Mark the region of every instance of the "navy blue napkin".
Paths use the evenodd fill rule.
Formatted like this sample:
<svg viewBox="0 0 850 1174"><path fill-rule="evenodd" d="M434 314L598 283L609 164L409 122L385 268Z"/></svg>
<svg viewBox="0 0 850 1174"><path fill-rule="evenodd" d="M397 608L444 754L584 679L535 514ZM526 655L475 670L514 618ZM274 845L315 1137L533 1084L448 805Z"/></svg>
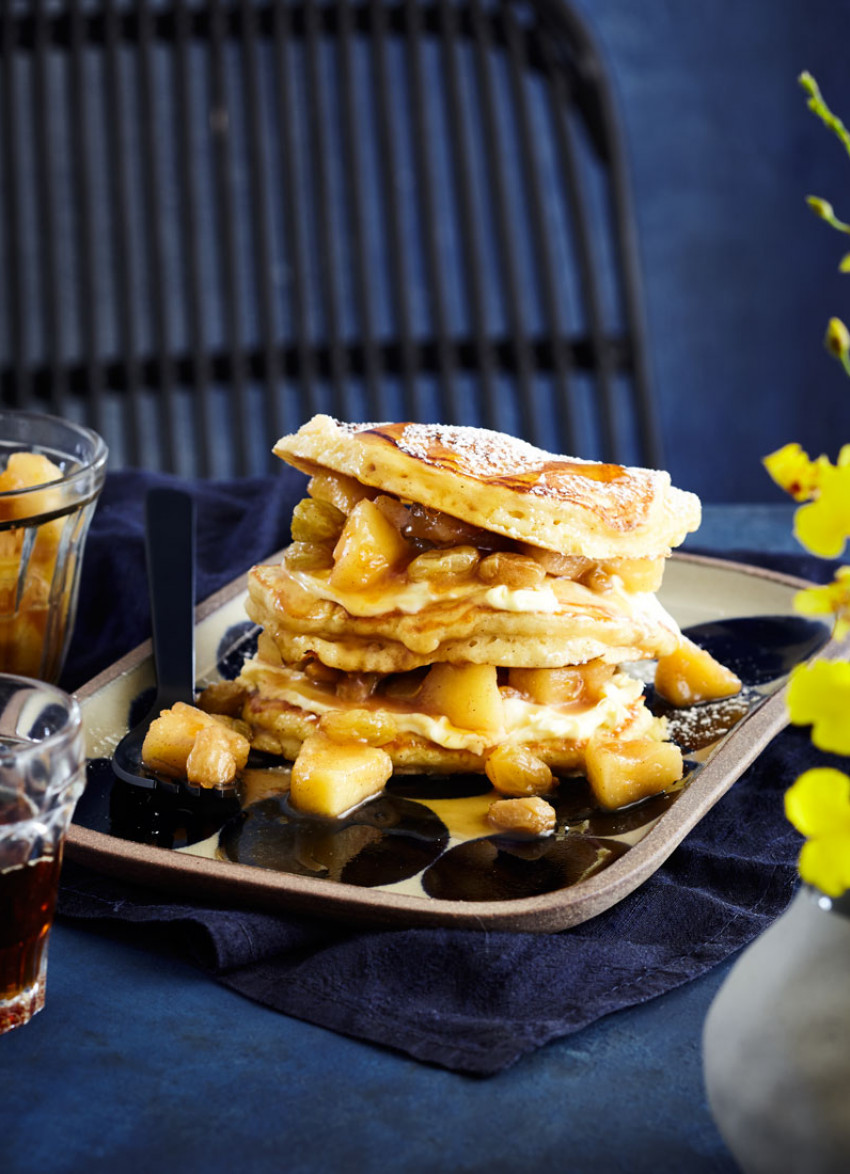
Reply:
<svg viewBox="0 0 850 1174"><path fill-rule="evenodd" d="M144 500L148 489L162 484L185 489L195 498L197 513L197 547L196 592L198 603L288 543L292 506L304 495L307 478L284 464L278 476L225 482L198 482L136 471L109 473L86 541L76 624L61 684L72 692L151 635L144 548Z"/></svg>
<svg viewBox="0 0 850 1174"><path fill-rule="evenodd" d="M415 1058L467 1073L494 1074L550 1040L575 1032L613 1011L640 1004L700 975L752 940L785 909L794 891L800 838L783 817L783 792L801 770L827 757L814 754L807 731L790 729L782 733L652 877L619 905L582 926L550 935L439 928L363 930L294 915L259 913L165 900L162 893L128 885L65 862L58 914L161 948L178 949L219 982L264 1005L348 1035L404 1051ZM149 635L142 533L142 499L148 486L164 479L136 473L111 474L89 537L77 629L65 676L68 688L77 686ZM291 507L303 491L304 479L285 470L279 478L190 486L198 502L199 599L286 544ZM817 560L772 559L770 565L812 578L825 578L830 568ZM756 555L739 552L742 561L756 562Z"/></svg>

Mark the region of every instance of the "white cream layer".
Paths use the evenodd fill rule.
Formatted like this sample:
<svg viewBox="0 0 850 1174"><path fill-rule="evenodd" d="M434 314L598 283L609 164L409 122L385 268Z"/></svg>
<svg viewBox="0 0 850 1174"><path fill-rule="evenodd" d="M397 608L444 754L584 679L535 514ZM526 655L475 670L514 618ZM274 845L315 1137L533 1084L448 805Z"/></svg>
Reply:
<svg viewBox="0 0 850 1174"><path fill-rule="evenodd" d="M593 707L567 706L559 708L537 704L515 696L503 696L503 728L499 730L468 730L455 726L444 716L435 717L425 713L394 708L388 698L384 708L392 717L400 734L416 735L447 749L466 750L479 755L493 745L505 743L519 744L550 740L567 742L584 741L599 729L615 729L630 717L630 709L642 694L642 683L627 674L617 672L605 686L601 698ZM299 670L271 666L254 658L243 666L242 678L261 688L263 697L284 702L319 717L328 711L365 708L356 702L346 703L312 685Z"/></svg>
<svg viewBox="0 0 850 1174"><path fill-rule="evenodd" d="M536 588L513 589L505 585L489 587L474 580L464 580L440 587L437 580L387 582L378 590L358 592L336 590L329 582L329 572L314 574L286 568L287 574L306 594L338 604L351 616L372 617L397 611L406 614L417 614L432 605L450 603L463 599L473 604L499 611L527 614L552 614L562 611L601 609L653 625L660 624L678 635L678 625L659 602L654 592L628 593L618 576L611 576L609 590L597 592L578 582L563 578L551 580Z"/></svg>

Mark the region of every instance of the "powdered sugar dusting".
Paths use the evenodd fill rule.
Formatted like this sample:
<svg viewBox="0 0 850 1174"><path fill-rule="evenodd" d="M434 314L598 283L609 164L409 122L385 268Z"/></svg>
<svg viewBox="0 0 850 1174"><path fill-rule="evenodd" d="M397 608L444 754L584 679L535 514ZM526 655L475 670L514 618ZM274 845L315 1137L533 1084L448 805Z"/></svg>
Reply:
<svg viewBox="0 0 850 1174"><path fill-rule="evenodd" d="M408 424L404 430L399 447L411 456L427 462L435 447L453 449L461 466L482 476L495 477L526 474L535 471L548 462L565 460L566 458L541 450L527 442L495 431L470 427L437 425Z"/></svg>
<svg viewBox="0 0 850 1174"><path fill-rule="evenodd" d="M755 691L745 688L738 694L726 698L700 704L687 708L674 710L666 714L668 735L687 751L694 752L712 745L729 732L749 711L761 697Z"/></svg>
<svg viewBox="0 0 850 1174"><path fill-rule="evenodd" d="M492 430L468 426L413 423L394 425L387 422L366 424L339 424L341 428L352 433L368 431L383 432L388 429L401 428L393 437L402 453L427 463L438 463L434 456L435 450L448 449L454 454L458 463L475 475L482 477L523 476L553 462L573 464L590 468L599 467L602 463L552 453L541 449L521 439ZM623 469L623 473L643 471Z"/></svg>
<svg viewBox="0 0 850 1174"><path fill-rule="evenodd" d="M401 453L430 467L444 469L479 482L499 483L535 498L563 503L593 511L614 529L627 530L641 527L655 503L663 503L664 514L679 527L693 530L699 519L699 501L694 495L671 487L667 472L589 460L552 453L519 438L488 429L435 423L335 423L339 429L351 436L370 434L376 439L395 445Z"/></svg>

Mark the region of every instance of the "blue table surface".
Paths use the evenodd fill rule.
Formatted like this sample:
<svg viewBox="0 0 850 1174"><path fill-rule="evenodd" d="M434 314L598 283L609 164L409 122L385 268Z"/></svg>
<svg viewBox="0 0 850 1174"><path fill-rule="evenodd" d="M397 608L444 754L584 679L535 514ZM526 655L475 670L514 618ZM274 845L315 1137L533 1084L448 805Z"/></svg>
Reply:
<svg viewBox="0 0 850 1174"><path fill-rule="evenodd" d="M6 1174L114 1171L277 1171L394 1170L521 1171L544 1168L602 1172L725 1172L737 1169L711 1120L701 1080L701 1032L705 1013L731 963L640 1007L612 1015L576 1035L551 1043L496 1077L481 1079L454 1074L273 1012L225 989L177 957L154 951L123 932L99 933L60 920L52 932L46 1008L29 1025L0 1038L0 1167ZM730 549L794 550L787 507L708 507L699 541Z"/></svg>

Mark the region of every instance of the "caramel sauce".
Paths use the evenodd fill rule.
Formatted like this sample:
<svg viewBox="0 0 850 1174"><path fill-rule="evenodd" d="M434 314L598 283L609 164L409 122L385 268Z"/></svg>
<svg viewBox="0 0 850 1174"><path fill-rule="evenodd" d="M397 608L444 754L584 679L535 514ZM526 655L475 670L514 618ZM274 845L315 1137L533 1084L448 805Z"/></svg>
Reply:
<svg viewBox="0 0 850 1174"><path fill-rule="evenodd" d="M450 838L456 840L468 840L492 834L494 830L487 818L488 809L492 803L504 797L494 790L489 790L482 794L452 798L421 798L417 800L436 814L447 828Z"/></svg>
<svg viewBox="0 0 850 1174"><path fill-rule="evenodd" d="M426 894L433 898L454 901L490 901L519 900L574 886L587 879L619 858L627 849L617 842L574 833L527 840L515 839L503 834L466 842L449 849L424 875L423 884Z"/></svg>
<svg viewBox="0 0 850 1174"><path fill-rule="evenodd" d="M439 428L423 429L428 437L424 450L421 454L404 445L404 437L409 423L393 423L371 428L359 434L363 439L374 438L394 446L421 463L476 479L489 485L497 485L508 489L524 491L542 482L548 487L557 489L560 481L577 477L608 483L627 476L626 468L615 464L561 460L545 460L534 464L526 457L528 468L521 472L495 471L494 452L485 444L475 451L473 463L471 455L456 445L444 445L439 438ZM487 471L488 464L494 468L492 472Z"/></svg>
<svg viewBox="0 0 850 1174"><path fill-rule="evenodd" d="M271 870L368 887L397 884L427 869L444 852L448 839L444 824L422 805L384 793L335 820L305 815L292 808L286 795L271 796L249 806L223 826L218 847L225 859Z"/></svg>
<svg viewBox="0 0 850 1174"><path fill-rule="evenodd" d="M244 808L265 799L279 796L288 792L290 787L291 767L284 766L249 767L240 774L238 785L238 795L240 806Z"/></svg>

